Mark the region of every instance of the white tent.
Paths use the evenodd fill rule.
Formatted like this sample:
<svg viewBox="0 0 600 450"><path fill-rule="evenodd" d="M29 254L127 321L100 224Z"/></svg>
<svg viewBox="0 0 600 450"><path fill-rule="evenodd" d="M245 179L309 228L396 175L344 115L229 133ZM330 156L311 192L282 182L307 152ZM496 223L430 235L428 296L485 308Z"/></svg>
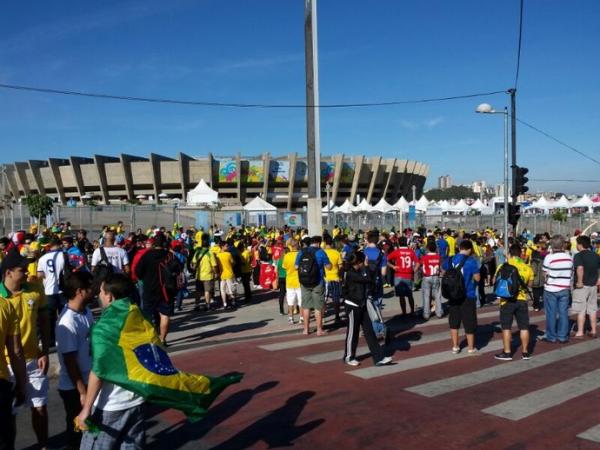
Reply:
<svg viewBox="0 0 600 450"><path fill-rule="evenodd" d="M586 193L582 197L573 203L571 205L572 208L589 208L590 210L594 207L594 203L591 199Z"/></svg>
<svg viewBox="0 0 600 450"><path fill-rule="evenodd" d="M399 211L404 212L408 212L409 207L409 203L407 201L404 197L405 196L401 196L398 200L394 205Z"/></svg>
<svg viewBox="0 0 600 450"><path fill-rule="evenodd" d="M568 200L565 195L563 195L557 200L551 203L550 207L551 209L564 208L566 209L571 207L571 206Z"/></svg>
<svg viewBox="0 0 600 450"><path fill-rule="evenodd" d="M368 212L372 211L373 207L368 203L366 199L363 198L359 204L355 207L353 208L353 212Z"/></svg>
<svg viewBox="0 0 600 450"><path fill-rule="evenodd" d="M438 204L442 211L443 212L447 212L449 209L451 205L450 204L447 200L443 200Z"/></svg>
<svg viewBox="0 0 600 450"><path fill-rule="evenodd" d="M210 188L202 178L197 186L193 189L187 193L187 205L211 204L219 203L218 192Z"/></svg>
<svg viewBox="0 0 600 450"><path fill-rule="evenodd" d="M422 195L420 199L416 202L416 209L419 211L427 211L429 204L429 202L427 198L423 195Z"/></svg>
<svg viewBox="0 0 600 450"><path fill-rule="evenodd" d="M253 212L259 213L260 212L265 213L272 214L276 213L277 209L274 205L272 205L264 200L260 197L256 197L248 202L243 208L244 210L252 213Z"/></svg>
<svg viewBox="0 0 600 450"><path fill-rule="evenodd" d="M461 199L460 201L455 204L450 206L448 210L448 211L458 213L465 213L467 212L469 207L468 206L464 200L465 199Z"/></svg>
<svg viewBox="0 0 600 450"><path fill-rule="evenodd" d="M381 198L381 199L372 209L373 212L387 213L389 212L398 211L398 208L389 204L384 198Z"/></svg>
<svg viewBox="0 0 600 450"><path fill-rule="evenodd" d="M474 210L481 211L485 208L485 206L481 200L482 199L477 199L474 203L469 206L469 208Z"/></svg>
<svg viewBox="0 0 600 450"><path fill-rule="evenodd" d="M353 209L353 205L351 203L347 198L342 205L335 207L332 211L335 213L344 214L348 214L352 213Z"/></svg>
<svg viewBox="0 0 600 450"><path fill-rule="evenodd" d="M330 200L330 202L328 206L327 203L322 209L322 213L326 214L329 212L333 212L335 208L335 204L333 200ZM329 209L328 207L329 206Z"/></svg>

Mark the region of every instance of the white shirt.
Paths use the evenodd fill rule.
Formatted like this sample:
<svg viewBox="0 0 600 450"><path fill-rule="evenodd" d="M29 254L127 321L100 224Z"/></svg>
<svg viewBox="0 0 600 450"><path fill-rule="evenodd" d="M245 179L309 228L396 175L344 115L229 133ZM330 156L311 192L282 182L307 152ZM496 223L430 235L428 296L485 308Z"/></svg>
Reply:
<svg viewBox="0 0 600 450"><path fill-rule="evenodd" d="M43 282L45 294L50 295L58 294L62 292L59 286L59 274L64 270L64 257L61 251L52 251L43 255L40 259L38 263L37 271L44 274Z"/></svg>
<svg viewBox="0 0 600 450"><path fill-rule="evenodd" d="M73 310L66 306L63 310L57 323L56 330L57 351L60 365L60 372L58 386L58 390L71 390L76 388L73 384L68 374L66 366L64 362L63 354L77 352L77 361L84 383L87 384L89 375L92 365L90 342L90 329L94 322L91 311L87 308L81 313Z"/></svg>
<svg viewBox="0 0 600 450"><path fill-rule="evenodd" d="M125 250L119 247L103 247L107 258L110 263L114 268L117 273L123 272L123 267L129 264L127 253ZM91 266L94 267L98 265L102 258L101 256L100 247L93 252Z"/></svg>
<svg viewBox="0 0 600 450"><path fill-rule="evenodd" d="M144 402L144 398L139 396L132 392L111 383L103 381L102 387L99 394L94 403L94 407L106 411L120 411L140 405Z"/></svg>
<svg viewBox="0 0 600 450"><path fill-rule="evenodd" d="M572 256L565 252L550 253L544 258L543 265L543 271L546 273L547 277L544 287L545 290L549 292L557 292L566 289L570 289L572 284L573 262Z"/></svg>

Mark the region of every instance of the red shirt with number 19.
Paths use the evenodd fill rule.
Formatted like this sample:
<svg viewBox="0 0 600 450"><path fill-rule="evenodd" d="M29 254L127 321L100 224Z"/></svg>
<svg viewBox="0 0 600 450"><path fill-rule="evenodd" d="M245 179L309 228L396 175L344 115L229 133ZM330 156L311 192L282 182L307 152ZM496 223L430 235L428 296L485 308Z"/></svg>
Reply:
<svg viewBox="0 0 600 450"><path fill-rule="evenodd" d="M400 247L393 251L387 256L387 260L396 266L395 275L396 278L401 278L410 280L413 278L414 266L418 263L418 259L414 251L407 247Z"/></svg>
<svg viewBox="0 0 600 450"><path fill-rule="evenodd" d="M421 260L423 275L427 277L430 276L436 276L440 274L440 269L441 259L439 254L433 253L429 253L422 256Z"/></svg>

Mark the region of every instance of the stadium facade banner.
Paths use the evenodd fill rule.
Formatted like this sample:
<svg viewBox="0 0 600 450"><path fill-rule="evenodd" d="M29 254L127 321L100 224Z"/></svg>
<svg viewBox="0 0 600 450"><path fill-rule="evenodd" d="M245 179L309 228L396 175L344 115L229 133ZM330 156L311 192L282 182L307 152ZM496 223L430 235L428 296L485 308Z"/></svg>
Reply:
<svg viewBox="0 0 600 450"><path fill-rule="evenodd" d="M306 161L299 160L296 164L296 170L295 179L296 183L301 182L307 182L308 178L308 166Z"/></svg>
<svg viewBox="0 0 600 450"><path fill-rule="evenodd" d="M235 159L227 158L217 159L218 165L218 179L219 183L237 183L239 175L238 173L237 164Z"/></svg>
<svg viewBox="0 0 600 450"><path fill-rule="evenodd" d="M345 184L352 184L354 179L355 169L355 163L353 162L343 162L342 165L340 180L340 183Z"/></svg>
<svg viewBox="0 0 600 450"><path fill-rule="evenodd" d="M335 175L335 163L331 162L321 162L321 182L324 183L333 183Z"/></svg>
<svg viewBox="0 0 600 450"><path fill-rule="evenodd" d="M290 166L289 161L271 160L269 168L269 173L270 181L277 183L289 183L289 176Z"/></svg>
<svg viewBox="0 0 600 450"><path fill-rule="evenodd" d="M245 176L242 177L242 180L248 183L263 183L265 178L264 173L264 163L262 159L260 160L249 160L247 163L247 172L243 170Z"/></svg>

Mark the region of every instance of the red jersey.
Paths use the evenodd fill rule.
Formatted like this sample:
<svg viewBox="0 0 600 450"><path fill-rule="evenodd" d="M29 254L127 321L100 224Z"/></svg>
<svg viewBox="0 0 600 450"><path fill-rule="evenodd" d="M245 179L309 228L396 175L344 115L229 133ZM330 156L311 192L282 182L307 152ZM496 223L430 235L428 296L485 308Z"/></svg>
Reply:
<svg viewBox="0 0 600 450"><path fill-rule="evenodd" d="M412 279L414 271L414 266L418 263L418 259L415 253L412 249L406 247L402 247L393 251L387 256L388 262L390 262L396 267L395 278Z"/></svg>
<svg viewBox="0 0 600 450"><path fill-rule="evenodd" d="M429 253L422 256L421 261L423 273L424 276L436 276L440 274L440 269L441 259L440 255L433 253Z"/></svg>

